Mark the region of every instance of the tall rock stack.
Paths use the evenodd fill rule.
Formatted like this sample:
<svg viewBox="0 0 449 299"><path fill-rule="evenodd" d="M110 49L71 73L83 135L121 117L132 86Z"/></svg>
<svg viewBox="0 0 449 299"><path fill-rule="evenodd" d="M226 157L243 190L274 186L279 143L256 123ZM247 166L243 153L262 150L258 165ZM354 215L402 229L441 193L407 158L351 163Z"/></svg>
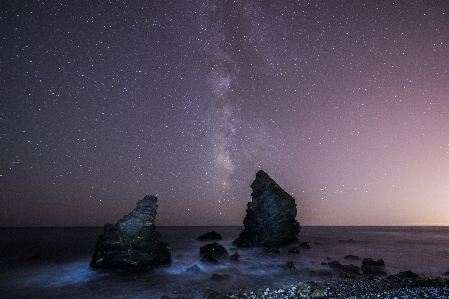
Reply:
<svg viewBox="0 0 449 299"><path fill-rule="evenodd" d="M137 202L137 206L130 214L126 215L114 225L108 223L104 227L104 233L100 235L97 241L91 263L91 266L95 268L113 268L126 269L152 267L171 263L171 256L169 250L168 244L162 242L162 238L160 233L156 231L154 222L157 206L157 196L147 195L141 200Z"/></svg>
<svg viewBox="0 0 449 299"><path fill-rule="evenodd" d="M247 204L246 216L243 222L244 229L233 243L235 245L239 247L272 246L283 245L297 241L300 230L300 225L296 219L297 212L295 199L286 192L266 173L262 169L256 173L256 178L251 185L252 191L252 201Z"/></svg>

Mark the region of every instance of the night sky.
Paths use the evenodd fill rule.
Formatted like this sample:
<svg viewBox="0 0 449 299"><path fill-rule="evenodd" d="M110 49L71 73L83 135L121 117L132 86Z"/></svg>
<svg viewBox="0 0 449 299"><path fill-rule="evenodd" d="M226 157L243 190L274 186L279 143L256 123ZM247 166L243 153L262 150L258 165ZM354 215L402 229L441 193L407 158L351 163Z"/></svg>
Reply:
<svg viewBox="0 0 449 299"><path fill-rule="evenodd" d="M2 1L0 11L0 226L98 226L115 222L135 208L135 203L149 193L159 197L156 225L242 225L256 172L261 168L296 199L300 225L449 225L449 2L444 0L408 1L212 1Z"/></svg>

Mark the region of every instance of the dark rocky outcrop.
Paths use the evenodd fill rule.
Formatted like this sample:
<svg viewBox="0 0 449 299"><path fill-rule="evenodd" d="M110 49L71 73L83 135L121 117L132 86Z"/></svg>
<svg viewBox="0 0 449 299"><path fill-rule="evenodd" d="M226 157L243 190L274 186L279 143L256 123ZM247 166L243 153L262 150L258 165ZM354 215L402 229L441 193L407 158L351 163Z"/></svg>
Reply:
<svg viewBox="0 0 449 299"><path fill-rule="evenodd" d="M130 214L126 215L114 225L108 223L104 227L104 233L98 238L92 260L90 265L95 268L112 268L127 269L153 267L172 263L168 245L162 241L161 234L156 231L154 223L157 206L157 197L148 195L141 200L137 202L137 206Z"/></svg>
<svg viewBox="0 0 449 299"><path fill-rule="evenodd" d="M201 262L205 263L214 264L219 264L219 261L214 257L210 255L206 255L202 257Z"/></svg>
<svg viewBox="0 0 449 299"><path fill-rule="evenodd" d="M294 265L293 261L288 261L285 266L284 269L291 272L296 272L297 270L296 266Z"/></svg>
<svg viewBox="0 0 449 299"><path fill-rule="evenodd" d="M200 254L202 258L201 260L202 262L213 263L213 264L218 263L217 259L222 258L228 256L228 253L226 249L221 245L215 242L214 243L203 245L205 246L200 247Z"/></svg>
<svg viewBox="0 0 449 299"><path fill-rule="evenodd" d="M222 240L222 235L214 231L212 231L210 232L206 233L197 238L197 240L204 241L221 240Z"/></svg>
<svg viewBox="0 0 449 299"><path fill-rule="evenodd" d="M235 252L234 254L230 256L230 258L231 260L236 262L239 261L240 254L239 256L238 252Z"/></svg>
<svg viewBox="0 0 449 299"><path fill-rule="evenodd" d="M403 278L414 278L419 277L419 275L409 270L401 272L400 272L397 274L395 276Z"/></svg>
<svg viewBox="0 0 449 299"><path fill-rule="evenodd" d="M382 259L378 259L377 261L370 258L364 258L362 262L363 265L368 266L373 266L380 267L385 265L384 261Z"/></svg>
<svg viewBox="0 0 449 299"><path fill-rule="evenodd" d="M239 247L274 246L289 244L298 240L298 235L300 231L300 225L295 218L297 214L295 199L286 192L267 174L262 169L256 173L256 178L251 185L252 191L252 201L247 204L246 216L243 222L245 228L240 234L233 244Z"/></svg>
<svg viewBox="0 0 449 299"><path fill-rule="evenodd" d="M311 248L310 245L309 246L307 242L303 242L299 244L299 246L302 250L303 249L309 250Z"/></svg>
<svg viewBox="0 0 449 299"><path fill-rule="evenodd" d="M335 261L335 260L328 263L329 267L336 269L340 269L346 272L354 274L360 274L360 269L359 267L352 264L346 265L341 264L339 261Z"/></svg>
<svg viewBox="0 0 449 299"><path fill-rule="evenodd" d="M194 265L186 269L186 272L190 274L196 274L201 272L201 269L197 266L199 265L194 264Z"/></svg>
<svg viewBox="0 0 449 299"><path fill-rule="evenodd" d="M367 275L385 275L387 274L385 270L383 268L385 264L383 260L382 259L378 259L377 261L370 258L364 258L362 262L362 264L361 268L364 274Z"/></svg>
<svg viewBox="0 0 449 299"><path fill-rule="evenodd" d="M377 266L371 266L363 265L362 264L361 269L365 275L387 275L386 271L382 268Z"/></svg>

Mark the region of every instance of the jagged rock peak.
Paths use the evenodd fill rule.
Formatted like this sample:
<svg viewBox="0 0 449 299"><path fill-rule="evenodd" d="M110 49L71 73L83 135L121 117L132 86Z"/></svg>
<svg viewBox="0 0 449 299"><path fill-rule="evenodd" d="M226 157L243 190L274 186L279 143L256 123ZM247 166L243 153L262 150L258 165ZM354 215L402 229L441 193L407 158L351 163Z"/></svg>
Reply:
<svg viewBox="0 0 449 299"><path fill-rule="evenodd" d="M157 212L157 197L153 195L147 195L141 200L137 201L137 206L130 214L126 215L120 220L116 224L122 231L131 235L139 233L143 227L154 227L154 222L155 216Z"/></svg>
<svg viewBox="0 0 449 299"><path fill-rule="evenodd" d="M154 223L157 207L157 196L147 195L141 200L137 202L137 206L130 214L126 215L114 225L108 223L104 227L104 233L100 235L97 241L91 263L91 266L95 268L114 268L127 269L152 267L171 263L171 256L169 250L168 244L162 242L162 237L160 233L156 231Z"/></svg>
<svg viewBox="0 0 449 299"><path fill-rule="evenodd" d="M251 193L252 201L248 203L247 213L243 223L245 227L238 237L233 243L239 247L272 246L287 244L297 241L300 228L299 222L295 219L297 214L295 199L286 192L266 173L260 169L256 174L256 178L251 185L253 192Z"/></svg>

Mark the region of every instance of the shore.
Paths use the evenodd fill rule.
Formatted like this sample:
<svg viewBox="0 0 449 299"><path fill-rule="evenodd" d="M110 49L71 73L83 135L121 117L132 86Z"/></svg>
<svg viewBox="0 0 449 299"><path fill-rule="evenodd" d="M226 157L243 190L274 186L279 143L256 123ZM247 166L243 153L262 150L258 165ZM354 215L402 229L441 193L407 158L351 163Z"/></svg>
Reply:
<svg viewBox="0 0 449 299"><path fill-rule="evenodd" d="M204 297L208 299L245 299L249 298L274 299L280 298L284 299L297 298L356 299L418 299L422 298L443 299L449 299L449 278L441 277L427 277L417 275L407 270L396 275L391 275L383 278L377 277L337 278L333 280L307 283L283 288L273 289L268 288L254 291L248 291L234 294L230 293L223 293L212 291ZM185 298L180 296L178 299ZM170 297L161 297L167 299Z"/></svg>

